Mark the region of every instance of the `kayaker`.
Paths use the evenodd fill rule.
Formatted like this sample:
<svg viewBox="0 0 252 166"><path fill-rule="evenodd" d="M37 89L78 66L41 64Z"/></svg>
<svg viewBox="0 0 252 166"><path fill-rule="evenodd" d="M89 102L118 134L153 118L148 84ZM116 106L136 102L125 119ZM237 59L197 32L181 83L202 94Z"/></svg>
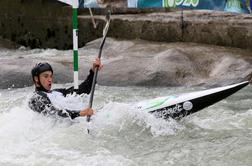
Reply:
<svg viewBox="0 0 252 166"><path fill-rule="evenodd" d="M41 113L45 115L52 116L69 117L73 119L80 116L90 116L94 113L93 109L89 108L84 108L80 110L76 110L60 109L54 105L51 101L49 97L52 93L55 96L59 95L65 97L66 97L67 94L71 94L75 92L74 87L58 89L55 89L51 90L52 85L53 81L53 70L50 64L48 63L39 63L35 65L31 71L32 78L35 86L35 90L32 96L29 101L29 106L33 111ZM79 88L76 92L78 94L89 94L91 90L94 73L95 67L99 66L99 70L102 66L100 59L96 58L91 69L90 68L89 74L86 79L86 80L82 82L79 86Z"/></svg>

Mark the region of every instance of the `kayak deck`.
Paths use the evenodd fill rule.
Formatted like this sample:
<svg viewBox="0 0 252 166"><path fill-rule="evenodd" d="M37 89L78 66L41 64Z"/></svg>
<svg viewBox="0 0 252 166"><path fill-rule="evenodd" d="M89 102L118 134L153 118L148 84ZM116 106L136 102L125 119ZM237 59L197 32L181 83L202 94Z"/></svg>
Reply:
<svg viewBox="0 0 252 166"><path fill-rule="evenodd" d="M170 96L160 97L153 99L140 102L136 104L136 109L154 114L157 118L161 118L166 119L170 117L175 119L179 119L201 110L218 102L235 93L249 84L249 81L245 81L240 83L222 87L214 88L211 89L194 92L184 94L180 95L174 95Z"/></svg>

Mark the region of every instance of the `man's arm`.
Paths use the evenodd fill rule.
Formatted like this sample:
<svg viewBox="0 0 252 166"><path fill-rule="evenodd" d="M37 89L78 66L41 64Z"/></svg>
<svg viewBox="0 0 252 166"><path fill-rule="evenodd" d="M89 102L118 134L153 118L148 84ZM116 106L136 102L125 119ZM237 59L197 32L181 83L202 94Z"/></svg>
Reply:
<svg viewBox="0 0 252 166"><path fill-rule="evenodd" d="M79 86L79 88L77 94L81 94L84 93L89 94L91 91L92 85L94 74L93 70L91 69L90 68L89 74L84 82L82 82Z"/></svg>
<svg viewBox="0 0 252 166"><path fill-rule="evenodd" d="M101 63L101 60L98 58L97 58L93 61L93 65L89 72L89 74L84 82L82 82L79 86L78 90L75 92L78 94L82 94L84 93L89 94L91 91L92 85L94 74L95 68L96 70L97 66L99 71L103 66ZM61 92L65 97L68 94L72 94L74 91L74 87L71 87L67 89L57 89L57 91Z"/></svg>
<svg viewBox="0 0 252 166"><path fill-rule="evenodd" d="M92 69L90 69L89 74L86 79L86 80L82 82L79 86L78 90L75 92L78 94L82 94L84 93L89 94L91 90L92 84L94 73ZM61 92L65 97L68 94L72 94L74 92L74 88L73 86L67 89L56 89L54 90Z"/></svg>
<svg viewBox="0 0 252 166"><path fill-rule="evenodd" d="M37 93L30 99L29 104L29 106L32 110L37 112L42 113L45 115L56 116L65 117L63 118L70 117L72 119L76 118L76 117L80 116L80 112L68 110L62 110L57 108L52 104L50 100L46 95L47 94L37 94Z"/></svg>

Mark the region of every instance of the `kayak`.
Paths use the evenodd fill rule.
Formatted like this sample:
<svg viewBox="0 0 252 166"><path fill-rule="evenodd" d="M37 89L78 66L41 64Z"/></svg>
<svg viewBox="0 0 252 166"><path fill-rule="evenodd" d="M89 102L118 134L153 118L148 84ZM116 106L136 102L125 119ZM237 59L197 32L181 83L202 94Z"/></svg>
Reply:
<svg viewBox="0 0 252 166"><path fill-rule="evenodd" d="M139 110L148 112L153 114L158 118L168 119L167 118L179 119L186 116L199 111L220 101L233 94L243 88L247 86L250 82L248 81L244 81L244 82L222 87L214 88L206 90L199 91L187 93L186 94L166 96L144 101L137 103L135 107Z"/></svg>

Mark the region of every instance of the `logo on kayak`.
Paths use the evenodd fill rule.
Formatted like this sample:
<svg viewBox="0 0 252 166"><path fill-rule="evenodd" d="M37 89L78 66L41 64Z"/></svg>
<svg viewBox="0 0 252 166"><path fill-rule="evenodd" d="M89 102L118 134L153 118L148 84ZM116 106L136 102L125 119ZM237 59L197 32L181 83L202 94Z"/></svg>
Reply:
<svg viewBox="0 0 252 166"><path fill-rule="evenodd" d="M193 106L192 102L188 101L183 102L185 103L180 103L175 105L166 107L153 111L156 117L161 118L173 117L176 118L178 117L187 115L190 111L191 109L192 111Z"/></svg>
<svg viewBox="0 0 252 166"><path fill-rule="evenodd" d="M193 104L189 101L187 101L183 103L183 109L187 111L191 110L193 108Z"/></svg>
<svg viewBox="0 0 252 166"><path fill-rule="evenodd" d="M173 114L177 114L181 112L183 110L182 105L178 104L175 105L175 106L163 108L158 110L155 112L155 116L158 117L165 118Z"/></svg>

